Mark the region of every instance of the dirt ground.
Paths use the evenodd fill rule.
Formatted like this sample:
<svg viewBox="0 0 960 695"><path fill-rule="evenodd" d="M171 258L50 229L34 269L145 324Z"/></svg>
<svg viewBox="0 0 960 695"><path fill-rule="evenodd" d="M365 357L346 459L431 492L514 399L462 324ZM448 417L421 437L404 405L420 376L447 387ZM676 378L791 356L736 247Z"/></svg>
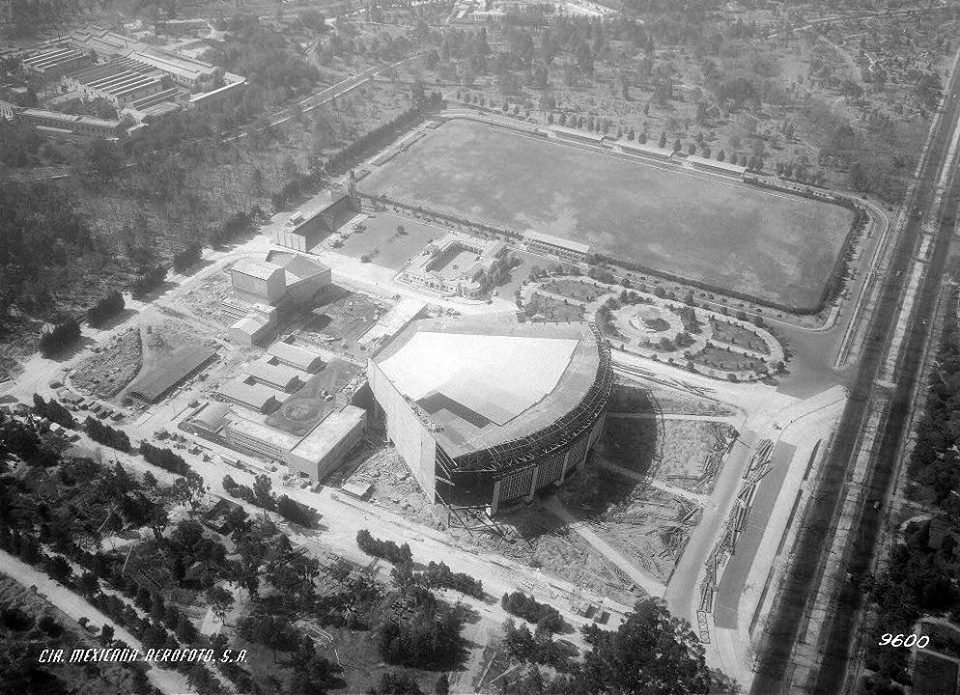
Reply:
<svg viewBox="0 0 960 695"><path fill-rule="evenodd" d="M402 458L393 446L372 450L367 450L353 471L349 473L344 482L351 482L372 485L371 496L378 505L414 521L433 526L436 522L428 500L415 480L410 474Z"/></svg>
<svg viewBox="0 0 960 695"><path fill-rule="evenodd" d="M375 324L379 318L389 310L390 304L363 294L351 292L340 288L334 288L331 301L314 309L301 330L296 334L308 341L322 345L327 349L362 361L366 360L365 350L356 341Z"/></svg>
<svg viewBox="0 0 960 695"><path fill-rule="evenodd" d="M577 485L564 488L560 494L566 506L590 523L593 531L632 558L645 573L661 582L668 581L690 535L700 519L703 510L695 502L596 467L591 466L581 473Z"/></svg>
<svg viewBox="0 0 960 695"><path fill-rule="evenodd" d="M462 542L473 544L484 552L499 554L511 561L523 563L600 595L631 606L638 596L630 588L632 582L612 563L543 508L533 507L496 517L498 524L505 533L501 536L489 533L471 533L461 528L450 528L448 532Z"/></svg>
<svg viewBox="0 0 960 695"><path fill-rule="evenodd" d="M659 456L655 463L654 474L656 478L690 491L707 494L712 492L721 464L723 455L727 452L734 436L734 429L726 423L695 421L670 420L662 423L662 445L659 449Z"/></svg>
<svg viewBox="0 0 960 695"><path fill-rule="evenodd" d="M731 416L736 413L735 409L728 405L712 400L695 396L655 384L641 384L617 377L608 411L618 413L653 413L695 415Z"/></svg>
<svg viewBox="0 0 960 695"><path fill-rule="evenodd" d="M140 371L142 363L142 348L140 332L137 328L132 328L113 338L110 342L80 364L74 372L72 383L82 390L104 399L111 398L121 391Z"/></svg>
<svg viewBox="0 0 960 695"><path fill-rule="evenodd" d="M193 314L215 326L229 326L233 321L224 316L221 307L223 300L232 296L230 276L228 272L224 271L211 274L199 287L188 290L180 296L186 306Z"/></svg>

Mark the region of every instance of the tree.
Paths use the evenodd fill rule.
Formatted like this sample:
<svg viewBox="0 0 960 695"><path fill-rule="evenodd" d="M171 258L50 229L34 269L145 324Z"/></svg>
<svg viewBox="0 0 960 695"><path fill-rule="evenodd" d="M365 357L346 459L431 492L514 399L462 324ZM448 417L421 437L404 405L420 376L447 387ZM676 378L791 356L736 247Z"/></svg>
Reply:
<svg viewBox="0 0 960 695"><path fill-rule="evenodd" d="M681 140L678 136L675 140L673 146L673 151L676 152L680 152L682 148L682 145Z"/></svg>
<svg viewBox="0 0 960 695"><path fill-rule="evenodd" d="M51 578L62 583L67 582L72 574L72 568L66 558L58 554L49 559L47 566L47 572Z"/></svg>
<svg viewBox="0 0 960 695"><path fill-rule="evenodd" d="M435 695L448 695L449 691L449 679L446 673L441 674L436 683L434 691Z"/></svg>
<svg viewBox="0 0 960 695"><path fill-rule="evenodd" d="M228 590L218 585L215 585L206 591L206 600L211 604L211 608L220 621L224 622L226 613L232 606L235 600L233 594Z"/></svg>
<svg viewBox="0 0 960 695"><path fill-rule="evenodd" d="M583 667L576 677L578 691L598 692L654 692L665 695L708 692L711 677L704 659L702 646L686 621L671 617L661 599L644 599L635 604L634 610L615 632L601 630L594 625L583 628L585 640L592 647L585 657Z"/></svg>
<svg viewBox="0 0 960 695"><path fill-rule="evenodd" d="M659 141L659 147L661 148L665 148L666 146L667 141L667 137L665 132L662 132Z"/></svg>
<svg viewBox="0 0 960 695"><path fill-rule="evenodd" d="M176 627L176 634L178 639L187 644L192 644L197 640L198 636L197 630L190 620L186 616L181 614Z"/></svg>
<svg viewBox="0 0 960 695"><path fill-rule="evenodd" d="M401 672L387 672L382 675L378 686L375 692L379 695L422 695L422 691L414 678L407 673Z"/></svg>
<svg viewBox="0 0 960 695"><path fill-rule="evenodd" d="M79 339L81 334L79 323L74 319L69 319L42 333L39 343L40 351L44 357L49 357L61 352Z"/></svg>
<svg viewBox="0 0 960 695"><path fill-rule="evenodd" d="M108 624L104 624L101 628L100 640L103 644L108 645L111 643L114 637L114 628Z"/></svg>
<svg viewBox="0 0 960 695"><path fill-rule="evenodd" d="M265 508L272 510L276 508L276 500L272 492L272 483L268 475L262 474L255 477L253 491L255 503Z"/></svg>
<svg viewBox="0 0 960 695"><path fill-rule="evenodd" d="M94 327L101 327L107 320L123 311L125 304L122 294L118 291L114 290L98 302L95 306L90 308L87 313L88 322Z"/></svg>

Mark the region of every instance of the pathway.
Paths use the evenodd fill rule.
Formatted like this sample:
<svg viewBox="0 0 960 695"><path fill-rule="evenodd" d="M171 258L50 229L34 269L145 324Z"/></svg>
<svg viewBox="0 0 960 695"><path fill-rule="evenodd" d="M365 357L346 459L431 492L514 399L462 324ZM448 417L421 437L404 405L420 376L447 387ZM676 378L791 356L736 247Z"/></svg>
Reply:
<svg viewBox="0 0 960 695"><path fill-rule="evenodd" d="M634 563L588 528L585 522L575 516L566 509L558 498L554 494L545 503L546 508L567 524L573 530L604 556L623 571L627 576L651 596L662 597L666 589L666 585L642 572Z"/></svg>
<svg viewBox="0 0 960 695"><path fill-rule="evenodd" d="M664 414L654 413L638 413L608 412L606 416L627 419L638 419L692 421L721 422L733 425L738 422L742 421L743 417L733 416L711 415L690 415L679 413L668 413Z"/></svg>
<svg viewBox="0 0 960 695"><path fill-rule="evenodd" d="M648 475L645 475L613 463L604 459L600 459L600 463L601 467L644 484L650 485L667 493L682 497L700 506L706 506L710 499L709 495L695 493L661 481Z"/></svg>
<svg viewBox="0 0 960 695"><path fill-rule="evenodd" d="M107 624L113 627L115 638L123 641L135 649L144 650L142 643L126 630L88 603L81 597L41 572L5 551L0 550L0 565L2 572L27 587L36 586L40 596L75 620L85 617L89 619L88 626L97 627ZM166 694L191 692L187 679L178 673L152 665L146 675L153 685Z"/></svg>

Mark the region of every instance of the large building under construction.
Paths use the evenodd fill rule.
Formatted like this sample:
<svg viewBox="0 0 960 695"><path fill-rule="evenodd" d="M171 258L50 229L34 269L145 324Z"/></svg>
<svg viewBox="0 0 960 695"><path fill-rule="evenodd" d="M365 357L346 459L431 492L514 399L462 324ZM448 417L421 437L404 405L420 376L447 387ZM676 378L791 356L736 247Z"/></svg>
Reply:
<svg viewBox="0 0 960 695"><path fill-rule="evenodd" d="M612 383L609 349L596 327L590 324L523 323L487 318L425 319L411 324L368 361L368 380L389 436L428 498L455 507L488 507L492 515L504 505L532 499L538 490L562 482L583 463L601 430Z"/></svg>

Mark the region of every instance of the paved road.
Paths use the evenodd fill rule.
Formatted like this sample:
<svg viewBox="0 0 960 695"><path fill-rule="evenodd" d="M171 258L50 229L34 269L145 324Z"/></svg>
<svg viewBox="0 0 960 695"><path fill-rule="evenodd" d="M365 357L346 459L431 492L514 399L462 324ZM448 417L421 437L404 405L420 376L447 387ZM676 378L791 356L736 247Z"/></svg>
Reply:
<svg viewBox="0 0 960 695"><path fill-rule="evenodd" d="M703 572L705 559L709 557L717 540L717 532L730 513L736 499L736 495L758 439L757 432L745 429L729 454L717 482L712 498L718 501L704 508L703 517L691 536L672 577L664 597L674 615L687 619L693 626L697 624L696 614L699 602L698 582Z"/></svg>
<svg viewBox="0 0 960 695"><path fill-rule="evenodd" d="M762 695L790 690L793 648L807 618L805 609L816 592L822 577L823 565L816 561L826 546L823 529L830 528L840 504L846 474L857 454L858 434L869 415L884 403L889 403L889 414L863 500L883 498L899 462L897 458L910 414L910 404L928 332L917 329L930 313L942 279L952 228L941 226L926 275L919 290L908 336L901 348L904 359L893 391L876 388L875 379L886 355L915 247L925 217L910 214L894 250L891 267L883 281L880 298L869 324L864 353L851 387L851 397L841 419L838 436L828 456L821 481L797 542L796 555L810 560L794 563L790 575L785 579L758 656L758 669L752 692ZM852 627L863 604L863 591L859 585L847 583L840 587L839 602L834 610L817 681L813 686L814 692L835 693L848 662ZM930 155L921 172L915 196L908 209L924 211L927 219L935 212L937 186L947 159L948 145L957 126L960 72L955 71L948 87L942 117L932 137ZM859 511L858 535L852 538L847 570L856 576L869 569L884 510L878 511L868 505ZM957 201L948 194L945 217L952 217Z"/></svg>
<svg viewBox="0 0 960 695"><path fill-rule="evenodd" d="M749 510L745 525L736 546L736 551L730 560L717 587L714 612L715 625L719 628L737 628L739 607L742 593L782 485L792 462L796 447L781 442L776 445L771 460L771 470L759 483L758 490Z"/></svg>

